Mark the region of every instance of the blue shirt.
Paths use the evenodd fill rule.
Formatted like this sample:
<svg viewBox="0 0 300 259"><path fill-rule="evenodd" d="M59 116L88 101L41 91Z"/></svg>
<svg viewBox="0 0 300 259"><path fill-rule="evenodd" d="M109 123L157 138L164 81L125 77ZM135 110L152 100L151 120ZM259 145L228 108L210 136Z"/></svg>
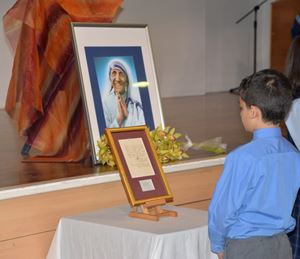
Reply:
<svg viewBox="0 0 300 259"><path fill-rule="evenodd" d="M230 153L226 159L223 172L216 186L209 209L209 220L208 225L211 244L211 250L216 253L223 252L226 238L237 239L243 239L256 236L270 236L282 232L290 232L295 227L295 221L291 214L293 206L300 184L300 155L296 150L281 134L280 128L265 128L254 131L252 141L238 148Z"/></svg>

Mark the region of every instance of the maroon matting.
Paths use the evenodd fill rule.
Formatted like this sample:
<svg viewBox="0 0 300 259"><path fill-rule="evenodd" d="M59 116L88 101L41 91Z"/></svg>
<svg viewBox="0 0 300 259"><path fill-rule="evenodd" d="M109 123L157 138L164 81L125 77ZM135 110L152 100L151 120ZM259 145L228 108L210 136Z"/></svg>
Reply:
<svg viewBox="0 0 300 259"><path fill-rule="evenodd" d="M121 161L125 170L125 173L135 199L138 200L148 199L163 196L167 196L168 192L165 186L164 179L162 178L161 171L153 153L149 139L146 134L146 131L136 130L131 131L112 132L112 138L113 138ZM135 178L132 178L124 156L121 148L119 144L119 140L125 139L129 139L132 138L140 138L142 139L153 168L155 173L155 175L148 176ZM148 180L146 179L151 179L153 183L155 190L151 191L142 191L139 181L144 180Z"/></svg>

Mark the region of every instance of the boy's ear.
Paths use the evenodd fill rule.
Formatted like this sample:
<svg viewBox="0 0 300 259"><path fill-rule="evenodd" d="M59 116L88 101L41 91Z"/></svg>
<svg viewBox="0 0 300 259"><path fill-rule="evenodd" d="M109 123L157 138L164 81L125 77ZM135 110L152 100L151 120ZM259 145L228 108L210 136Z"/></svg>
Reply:
<svg viewBox="0 0 300 259"><path fill-rule="evenodd" d="M250 116L252 119L256 118L261 117L261 111L257 106L251 105L250 114Z"/></svg>

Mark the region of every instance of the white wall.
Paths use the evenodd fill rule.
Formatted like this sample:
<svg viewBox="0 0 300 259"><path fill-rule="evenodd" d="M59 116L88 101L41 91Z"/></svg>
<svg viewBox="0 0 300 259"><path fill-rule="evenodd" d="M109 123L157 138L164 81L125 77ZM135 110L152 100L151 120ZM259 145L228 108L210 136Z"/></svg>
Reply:
<svg viewBox="0 0 300 259"><path fill-rule="evenodd" d="M246 1L234 0L206 0L206 47L205 66L206 72L205 74L206 80L205 84L206 92L213 92L225 90L238 86L242 78L254 72L254 64L253 60L254 54L254 21L255 17L254 12L250 12L257 5L263 1L251 0ZM270 53L270 27L271 18L270 16L272 0L261 5L257 13L257 54L256 71L269 67ZM235 23L247 14L250 14L238 23Z"/></svg>
<svg viewBox="0 0 300 259"><path fill-rule="evenodd" d="M221 1L215 0L207 0L206 11L207 11L206 26L206 54L205 58L206 62L206 91L211 92L230 89L237 86L241 78L248 74L252 71L252 42L251 17L249 17L238 24L235 22L253 7L255 0L242 1L238 0L225 0Z"/></svg>
<svg viewBox="0 0 300 259"><path fill-rule="evenodd" d="M271 15L271 11L272 3L277 1L275 0L269 0L268 2L261 6L259 10L258 21L259 26L258 29L258 55L257 59L258 69L267 68L270 66L270 55L271 51L270 47L271 41L271 22L272 18ZM257 1L260 2L262 1Z"/></svg>
<svg viewBox="0 0 300 259"><path fill-rule="evenodd" d="M237 86L243 77L253 72L253 24L254 14L252 14L239 24L234 24L237 20L262 1L252 0L245 1L235 0L150 0L125 0L121 11L115 22L120 23L140 23L149 25L152 48L160 92L162 97L167 97L189 95L198 95L208 92L225 91ZM258 13L258 45L257 66L258 70L269 66L270 24L270 1L262 6ZM0 87L0 108L4 107L7 89L10 77L12 62L12 57L3 33L1 20L0 43L1 56L0 71L1 82ZM1 18L9 7L14 4L16 0L1 0L0 5Z"/></svg>
<svg viewBox="0 0 300 259"><path fill-rule="evenodd" d="M133 0L125 0L124 7L119 16L116 22L125 23L144 23L149 24L149 27L153 53L161 96L199 95L204 93L205 73L204 67L205 65L204 55L205 47L205 24L205 1L199 0L153 0L149 1Z"/></svg>
<svg viewBox="0 0 300 259"><path fill-rule="evenodd" d="M0 68L0 79L1 77L0 84L0 108L3 108L5 104L6 95L9 82L11 73L12 66L13 56L12 52L5 37L3 29L2 17L6 12L15 2L15 0L2 0L0 3L0 19L1 17L0 24L0 51L1 55Z"/></svg>

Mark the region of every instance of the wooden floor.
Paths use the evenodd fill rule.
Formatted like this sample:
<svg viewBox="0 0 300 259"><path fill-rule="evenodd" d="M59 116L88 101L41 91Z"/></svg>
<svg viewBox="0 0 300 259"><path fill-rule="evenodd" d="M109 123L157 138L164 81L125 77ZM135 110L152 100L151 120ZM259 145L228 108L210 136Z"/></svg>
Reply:
<svg viewBox="0 0 300 259"><path fill-rule="evenodd" d="M212 138L220 136L227 145L229 151L249 140L251 136L244 132L239 116L238 96L226 92L213 93L202 96L170 98L164 98L161 100L165 124L176 128L176 131L187 135L191 138L193 142L200 142ZM15 124L7 115L4 110L0 110L0 139L1 143L0 150L0 190L22 185L32 184L43 181L48 181L57 180L69 177L73 177L85 175L98 174L112 170L101 166L93 166L88 163L24 163L20 154L23 141L17 136ZM189 151L190 160L214 156L213 154L199 151Z"/></svg>

